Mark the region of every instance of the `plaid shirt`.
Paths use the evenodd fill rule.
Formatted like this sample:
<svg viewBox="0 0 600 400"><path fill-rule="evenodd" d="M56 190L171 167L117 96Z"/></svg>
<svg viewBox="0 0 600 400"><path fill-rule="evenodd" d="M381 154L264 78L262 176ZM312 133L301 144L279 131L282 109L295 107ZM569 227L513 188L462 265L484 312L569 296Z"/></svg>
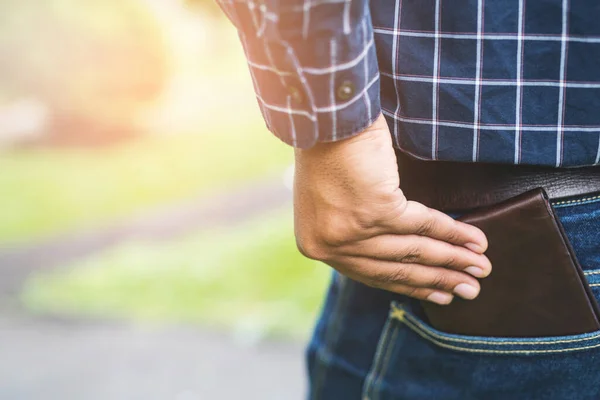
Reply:
<svg viewBox="0 0 600 400"><path fill-rule="evenodd" d="M383 112L389 124L395 147L418 158L478 162L549 165L554 167L600 164L600 2L592 0L507 0L503 1L467 0L232 0L217 0L237 28L247 57L260 108L269 129L285 142L296 147L308 148L318 141L335 141L357 134Z"/></svg>

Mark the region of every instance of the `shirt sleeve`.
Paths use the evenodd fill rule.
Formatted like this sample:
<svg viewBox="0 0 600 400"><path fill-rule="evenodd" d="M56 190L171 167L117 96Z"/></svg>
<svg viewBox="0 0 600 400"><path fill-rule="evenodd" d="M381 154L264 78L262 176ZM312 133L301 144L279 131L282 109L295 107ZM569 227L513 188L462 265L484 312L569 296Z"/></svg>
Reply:
<svg viewBox="0 0 600 400"><path fill-rule="evenodd" d="M286 143L299 148L311 148L315 143L340 140L357 134L373 123L380 113L379 72L374 42L373 29L367 0L217 0L224 11L237 28L246 56L260 109L269 130Z"/></svg>

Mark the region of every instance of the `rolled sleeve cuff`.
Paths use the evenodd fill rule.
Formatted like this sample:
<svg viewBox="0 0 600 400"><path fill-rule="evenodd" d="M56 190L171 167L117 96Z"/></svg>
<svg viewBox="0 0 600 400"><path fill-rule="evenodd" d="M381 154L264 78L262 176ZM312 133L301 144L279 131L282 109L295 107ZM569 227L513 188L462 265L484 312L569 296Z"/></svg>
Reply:
<svg viewBox="0 0 600 400"><path fill-rule="evenodd" d="M258 37L248 38L241 35L260 108L269 130L286 143L298 148L309 148L318 142L328 142L340 140L356 135L372 124L381 112L379 80L379 71L370 16L366 15L347 33L309 37L292 37L275 41L266 41Z"/></svg>

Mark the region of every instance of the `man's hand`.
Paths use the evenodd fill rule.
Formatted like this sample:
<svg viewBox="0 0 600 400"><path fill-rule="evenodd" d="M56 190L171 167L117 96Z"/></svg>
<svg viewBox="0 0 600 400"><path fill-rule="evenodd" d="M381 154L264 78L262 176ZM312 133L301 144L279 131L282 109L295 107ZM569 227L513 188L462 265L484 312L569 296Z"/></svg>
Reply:
<svg viewBox="0 0 600 400"><path fill-rule="evenodd" d="M478 295L480 288L478 281L473 276L483 278L491 272L491 264L483 254L487 247L486 237L478 228L455 220L443 213L406 199L400 188L397 162L388 127L382 115L372 126L356 136L338 142L320 143L308 150L296 149L296 163L294 189L295 231L298 248L307 257L323 261L347 276L371 286L442 304L449 304L455 295L472 300Z"/></svg>

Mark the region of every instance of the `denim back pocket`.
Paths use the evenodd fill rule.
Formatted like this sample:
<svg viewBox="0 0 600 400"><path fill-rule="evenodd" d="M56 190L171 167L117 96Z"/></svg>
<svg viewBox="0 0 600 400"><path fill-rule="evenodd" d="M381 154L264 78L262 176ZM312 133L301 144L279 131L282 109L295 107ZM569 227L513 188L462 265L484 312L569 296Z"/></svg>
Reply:
<svg viewBox="0 0 600 400"><path fill-rule="evenodd" d="M403 302L393 302L383 331L380 338L376 355L363 388L363 400L415 399L458 400L475 400L600 399L600 331L582 334L557 337L516 338L471 336L451 334L439 331L430 326L418 301L410 300ZM600 208L599 197L559 203L557 210L583 268L587 280L596 299L600 300Z"/></svg>
<svg viewBox="0 0 600 400"><path fill-rule="evenodd" d="M380 340L375 361L365 384L363 400L404 399L503 399L600 399L600 374L596 366L600 361L600 331L583 334L557 337L521 338L504 338L457 335L438 331L426 323L417 302L410 301L406 303L392 303L389 317Z"/></svg>

